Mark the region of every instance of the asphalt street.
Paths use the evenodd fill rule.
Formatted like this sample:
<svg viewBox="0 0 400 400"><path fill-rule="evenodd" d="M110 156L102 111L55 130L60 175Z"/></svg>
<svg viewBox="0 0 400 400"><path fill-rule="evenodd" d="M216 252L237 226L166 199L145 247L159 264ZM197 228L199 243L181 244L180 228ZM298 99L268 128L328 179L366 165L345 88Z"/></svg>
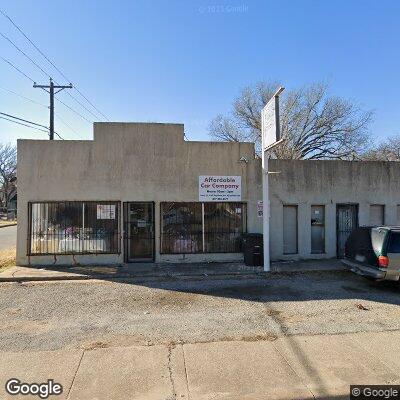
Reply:
<svg viewBox="0 0 400 400"><path fill-rule="evenodd" d="M0 251L11 247L15 247L16 245L17 230L17 226L15 225L16 226L4 227L0 228Z"/></svg>

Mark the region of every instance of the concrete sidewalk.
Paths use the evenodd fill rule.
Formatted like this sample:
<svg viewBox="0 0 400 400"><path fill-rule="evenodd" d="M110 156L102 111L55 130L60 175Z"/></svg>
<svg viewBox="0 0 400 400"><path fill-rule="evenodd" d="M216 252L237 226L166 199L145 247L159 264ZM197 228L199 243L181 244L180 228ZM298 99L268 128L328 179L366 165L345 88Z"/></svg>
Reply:
<svg viewBox="0 0 400 400"><path fill-rule="evenodd" d="M226 277L245 277L266 276L262 267L254 266L248 266L239 262L235 263L202 263L180 264L125 264L117 266L81 266L79 265L67 267L60 266L32 267L15 266L7 269L0 274L0 282L14 281L40 281L63 280L102 279L120 280L127 279L152 279L175 278L180 279L199 277L221 278ZM341 270L345 269L338 259L332 260L313 260L292 262L277 262L272 264L271 269L272 272L288 273L293 272L307 272Z"/></svg>
<svg viewBox="0 0 400 400"><path fill-rule="evenodd" d="M1 353L0 376L0 397L14 399L19 397L5 395L4 384L11 376L26 382L44 382L50 378L63 385L63 395L52 398L97 400L108 399L159 399L163 400L184 399L196 400L215 399L339 399L349 398L349 384L400 384L400 331L335 335L286 337L271 341L244 342L240 341L148 346L118 347L41 352Z"/></svg>

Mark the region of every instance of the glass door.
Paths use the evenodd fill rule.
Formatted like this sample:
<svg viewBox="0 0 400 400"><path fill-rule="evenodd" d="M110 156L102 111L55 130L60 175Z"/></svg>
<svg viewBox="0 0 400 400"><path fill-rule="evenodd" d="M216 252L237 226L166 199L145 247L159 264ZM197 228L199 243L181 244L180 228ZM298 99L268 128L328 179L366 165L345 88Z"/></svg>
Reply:
<svg viewBox="0 0 400 400"><path fill-rule="evenodd" d="M126 234L126 254L127 262L133 262L154 261L154 203L150 202L133 202L127 204L125 209L127 214L126 219L125 236Z"/></svg>

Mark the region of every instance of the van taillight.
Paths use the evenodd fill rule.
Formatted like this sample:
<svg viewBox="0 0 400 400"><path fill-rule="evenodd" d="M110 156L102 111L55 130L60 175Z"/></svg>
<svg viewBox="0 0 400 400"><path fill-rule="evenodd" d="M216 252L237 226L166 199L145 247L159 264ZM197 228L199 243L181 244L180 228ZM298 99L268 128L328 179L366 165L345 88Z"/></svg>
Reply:
<svg viewBox="0 0 400 400"><path fill-rule="evenodd" d="M378 263L380 267L384 267L384 268L388 267L389 263L389 258L386 256L379 256L378 259Z"/></svg>

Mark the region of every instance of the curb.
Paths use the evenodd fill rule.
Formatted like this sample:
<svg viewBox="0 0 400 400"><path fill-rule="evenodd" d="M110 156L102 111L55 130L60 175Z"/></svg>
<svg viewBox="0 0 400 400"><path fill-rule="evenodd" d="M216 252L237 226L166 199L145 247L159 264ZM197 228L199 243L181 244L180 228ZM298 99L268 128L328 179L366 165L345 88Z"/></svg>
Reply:
<svg viewBox="0 0 400 400"><path fill-rule="evenodd" d="M167 280L182 280L204 278L216 279L225 278L257 278L267 276L263 273L223 273L219 274L210 274L206 275L202 274L182 275L178 274L178 275L169 274L163 275L146 275L128 276L98 275L67 276L57 276L51 277L47 276L39 277L0 277L0 283L7 282L16 282L39 281L58 281L81 280L100 280L123 281L135 281L152 280L156 279L164 281Z"/></svg>
<svg viewBox="0 0 400 400"><path fill-rule="evenodd" d="M16 223L9 223L11 224L1 225L0 224L0 229L3 228L12 226L16 226L18 224Z"/></svg>
<svg viewBox="0 0 400 400"><path fill-rule="evenodd" d="M96 278L91 278L87 276L78 276L66 277L60 276L62 277L0 277L0 283L11 282L18 282L39 281L60 281L79 280L83 280L94 279Z"/></svg>

